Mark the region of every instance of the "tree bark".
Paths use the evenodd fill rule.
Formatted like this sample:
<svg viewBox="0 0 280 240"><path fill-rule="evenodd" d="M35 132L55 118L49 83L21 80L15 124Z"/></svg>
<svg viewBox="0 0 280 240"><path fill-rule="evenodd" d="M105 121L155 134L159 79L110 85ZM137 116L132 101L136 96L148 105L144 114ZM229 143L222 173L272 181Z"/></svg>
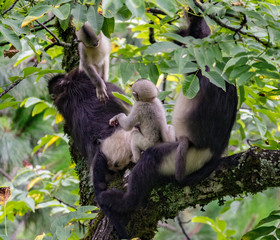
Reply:
<svg viewBox="0 0 280 240"><path fill-rule="evenodd" d="M280 151L264 150L257 148L252 148L244 152L227 157L221 159L220 163L216 170L206 179L202 181L196 186L182 188L171 183L154 189L147 203L131 215L132 219L127 228L128 232L133 236L145 240L152 239L156 232L158 220L173 218L177 215L179 211L183 210L188 207L193 207L198 204L203 206L214 200L218 199L222 205L224 196L238 197L245 192L248 193L255 193L260 192L270 187L275 187L280 186ZM98 216L90 227L87 235L84 239L101 240L107 240L118 239L111 225L106 217L100 212Z"/></svg>

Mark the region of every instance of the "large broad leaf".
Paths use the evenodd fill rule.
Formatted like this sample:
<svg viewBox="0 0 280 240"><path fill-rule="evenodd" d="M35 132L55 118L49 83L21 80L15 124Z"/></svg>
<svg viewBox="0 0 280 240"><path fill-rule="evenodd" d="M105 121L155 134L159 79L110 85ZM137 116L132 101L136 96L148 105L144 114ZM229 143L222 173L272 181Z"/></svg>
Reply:
<svg viewBox="0 0 280 240"><path fill-rule="evenodd" d="M123 5L124 1L122 0L104 0L102 1L102 5L103 13L104 17L109 18L114 17L116 13Z"/></svg>
<svg viewBox="0 0 280 240"><path fill-rule="evenodd" d="M115 22L114 18L104 18L103 26L102 27L102 31L106 37L110 38L111 33L113 33L114 32Z"/></svg>
<svg viewBox="0 0 280 240"><path fill-rule="evenodd" d="M52 8L52 12L53 12L55 16L61 20L65 20L69 17L70 13L70 4L65 4L63 5L58 8Z"/></svg>
<svg viewBox="0 0 280 240"><path fill-rule="evenodd" d="M141 0L126 0L126 2L125 3L128 8L132 13L134 15L137 17L142 17L144 15L145 11L145 1Z"/></svg>
<svg viewBox="0 0 280 240"><path fill-rule="evenodd" d="M150 65L149 63L149 77L151 81L155 84L157 83L159 76L159 72L157 66L155 64L151 63Z"/></svg>
<svg viewBox="0 0 280 240"><path fill-rule="evenodd" d="M124 21L129 20L132 15L131 11L128 9L126 5L122 5L124 6L120 8L116 14L116 18L122 21Z"/></svg>
<svg viewBox="0 0 280 240"><path fill-rule="evenodd" d="M84 5L77 4L72 10L71 12L73 16L73 22L76 29L77 30L79 30L83 25L86 22L87 18L86 13L87 15L87 7Z"/></svg>
<svg viewBox="0 0 280 240"><path fill-rule="evenodd" d="M17 35L11 30L2 25L0 25L0 31L6 40L12 44L13 44L16 49L21 50L21 44L19 39Z"/></svg>
<svg viewBox="0 0 280 240"><path fill-rule="evenodd" d="M96 5L95 7L91 6L88 8L87 15L87 19L91 26L98 35L102 27L104 19L104 17L98 13Z"/></svg>
<svg viewBox="0 0 280 240"><path fill-rule="evenodd" d="M195 97L198 92L200 88L199 84L199 80L197 76L194 74L193 74L186 77L183 83L182 89L183 93L187 98L191 99Z"/></svg>
<svg viewBox="0 0 280 240"><path fill-rule="evenodd" d="M120 92L112 92L112 94L116 97L132 106L133 106L133 103L126 95L122 94L118 93Z"/></svg>
<svg viewBox="0 0 280 240"><path fill-rule="evenodd" d="M145 50L145 54L153 54L163 52L170 52L175 50L181 47L176 44L171 42L158 42L156 43L155 43L150 46Z"/></svg>
<svg viewBox="0 0 280 240"><path fill-rule="evenodd" d="M274 226L268 226L266 227L260 227L255 229L251 231L246 233L241 239L244 240L254 240L262 236L264 236L271 233L272 232L277 228Z"/></svg>
<svg viewBox="0 0 280 240"><path fill-rule="evenodd" d="M121 75L123 83L125 84L129 79L132 75L134 71L134 64L129 63L125 62L126 63L121 63L120 68Z"/></svg>
<svg viewBox="0 0 280 240"><path fill-rule="evenodd" d="M204 75L209 78L210 82L211 82L217 86L221 88L225 91L226 90L225 85L225 81L226 81L219 73L212 71L208 72L205 72Z"/></svg>
<svg viewBox="0 0 280 240"><path fill-rule="evenodd" d="M178 9L178 6L176 6L175 1L171 0L155 0L157 5L165 12L170 16L171 16L171 17L175 15Z"/></svg>
<svg viewBox="0 0 280 240"><path fill-rule="evenodd" d="M36 5L32 8L30 10L27 17L24 19L21 26L24 27L28 25L30 23L42 17L51 10L51 6L50 5L46 5L40 4L38 5Z"/></svg>

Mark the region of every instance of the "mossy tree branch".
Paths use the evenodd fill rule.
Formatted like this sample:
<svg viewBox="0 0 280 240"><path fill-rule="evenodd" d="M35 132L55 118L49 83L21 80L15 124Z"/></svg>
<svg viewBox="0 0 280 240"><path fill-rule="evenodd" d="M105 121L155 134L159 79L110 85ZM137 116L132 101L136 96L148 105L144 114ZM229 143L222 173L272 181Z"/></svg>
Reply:
<svg viewBox="0 0 280 240"><path fill-rule="evenodd" d="M270 187L275 187L280 186L280 151L263 150L258 148L252 148L244 152L221 159L220 163L216 170L212 173L210 177L204 180L199 184L195 186L182 188L173 184L159 187L153 191L149 200L142 208L137 210L132 216L131 222L128 226L128 231L132 236L141 238L141 240L152 239L155 233L158 221L163 219L174 218L178 212L188 207L192 207L198 204L203 206L218 199L222 205L224 196L238 197L244 193L255 193L260 192ZM86 239L117 239L112 227L101 212L98 217L90 228Z"/></svg>

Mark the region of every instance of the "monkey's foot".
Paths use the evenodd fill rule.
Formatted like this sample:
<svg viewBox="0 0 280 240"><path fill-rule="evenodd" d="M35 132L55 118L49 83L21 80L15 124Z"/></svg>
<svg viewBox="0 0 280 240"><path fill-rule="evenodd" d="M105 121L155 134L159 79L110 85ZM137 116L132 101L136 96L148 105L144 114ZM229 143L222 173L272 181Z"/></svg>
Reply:
<svg viewBox="0 0 280 240"><path fill-rule="evenodd" d="M112 190L108 190L101 193L100 194L97 198L98 202L101 207L104 206L109 208L115 211L120 212L124 212L123 203L124 192L120 190L116 189L110 189Z"/></svg>
<svg viewBox="0 0 280 240"><path fill-rule="evenodd" d="M96 93L97 97L101 103L102 102L105 103L109 98L107 93L106 86L104 87L96 88Z"/></svg>

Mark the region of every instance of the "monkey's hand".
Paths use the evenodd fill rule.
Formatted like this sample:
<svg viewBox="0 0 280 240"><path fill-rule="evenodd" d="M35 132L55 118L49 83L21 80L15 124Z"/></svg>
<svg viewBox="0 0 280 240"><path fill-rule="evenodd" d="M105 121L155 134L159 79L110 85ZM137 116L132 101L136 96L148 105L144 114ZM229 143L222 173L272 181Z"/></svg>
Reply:
<svg viewBox="0 0 280 240"><path fill-rule="evenodd" d="M103 83L101 86L97 87L96 88L96 93L97 97L101 103L102 102L105 103L109 98L107 94L107 88L105 84Z"/></svg>
<svg viewBox="0 0 280 240"><path fill-rule="evenodd" d="M109 125L112 126L117 126L119 124L118 121L118 115L115 116L109 120Z"/></svg>

